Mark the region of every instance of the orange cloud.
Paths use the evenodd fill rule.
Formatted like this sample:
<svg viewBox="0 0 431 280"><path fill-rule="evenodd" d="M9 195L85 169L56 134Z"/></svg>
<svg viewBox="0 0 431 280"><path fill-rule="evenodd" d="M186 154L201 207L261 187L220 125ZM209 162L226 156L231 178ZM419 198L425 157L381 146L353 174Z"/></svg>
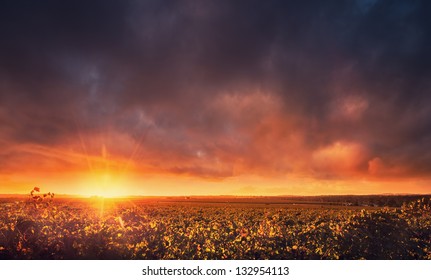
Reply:
<svg viewBox="0 0 431 280"><path fill-rule="evenodd" d="M398 165L386 163L381 157L375 157L368 162L368 172L372 178L378 178L388 180L392 179L399 180L400 178L404 178L415 177L415 170L408 170L406 167Z"/></svg>
<svg viewBox="0 0 431 280"><path fill-rule="evenodd" d="M346 142L336 142L321 148L313 152L312 157L312 166L314 171L322 175L332 177L346 177L351 176L360 172L368 156L368 151L364 146L358 143Z"/></svg>

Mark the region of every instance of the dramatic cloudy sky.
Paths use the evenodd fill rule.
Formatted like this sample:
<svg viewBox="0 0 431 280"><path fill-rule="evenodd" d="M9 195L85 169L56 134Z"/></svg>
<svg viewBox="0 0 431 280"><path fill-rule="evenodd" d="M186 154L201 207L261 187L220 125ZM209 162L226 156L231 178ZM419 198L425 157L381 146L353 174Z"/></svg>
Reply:
<svg viewBox="0 0 431 280"><path fill-rule="evenodd" d="M126 194L240 194L244 195L358 193L431 193L431 32L430 1L405 0L305 1L206 1L106 1L28 1L13 0L0 3L0 193L24 193L37 185L46 191L105 195Z"/></svg>

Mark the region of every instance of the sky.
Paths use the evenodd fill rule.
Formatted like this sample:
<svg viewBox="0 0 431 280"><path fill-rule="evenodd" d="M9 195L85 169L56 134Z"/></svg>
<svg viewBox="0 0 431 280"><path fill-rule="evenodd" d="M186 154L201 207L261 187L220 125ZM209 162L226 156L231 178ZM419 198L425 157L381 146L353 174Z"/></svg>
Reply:
<svg viewBox="0 0 431 280"><path fill-rule="evenodd" d="M431 193L431 34L430 1L407 0L305 1L204 0L164 1L101 0L89 1L28 1L15 0L0 2L0 193L27 193L36 185L46 192L92 195L299 195L397 193Z"/></svg>

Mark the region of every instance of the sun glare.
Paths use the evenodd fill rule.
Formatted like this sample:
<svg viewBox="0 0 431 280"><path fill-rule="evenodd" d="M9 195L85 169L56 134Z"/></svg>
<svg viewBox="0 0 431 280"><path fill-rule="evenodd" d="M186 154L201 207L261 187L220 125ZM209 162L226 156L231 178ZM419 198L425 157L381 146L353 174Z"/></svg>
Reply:
<svg viewBox="0 0 431 280"><path fill-rule="evenodd" d="M128 195L129 184L125 178L125 176L108 172L103 171L101 172L96 172L85 176L81 184L81 193L86 196L96 196L108 198L117 197L122 197Z"/></svg>

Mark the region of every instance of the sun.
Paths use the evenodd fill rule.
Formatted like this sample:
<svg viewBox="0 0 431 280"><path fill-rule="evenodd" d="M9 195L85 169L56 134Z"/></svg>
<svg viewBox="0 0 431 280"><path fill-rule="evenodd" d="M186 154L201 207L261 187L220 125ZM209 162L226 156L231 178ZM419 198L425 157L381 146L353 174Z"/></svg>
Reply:
<svg viewBox="0 0 431 280"><path fill-rule="evenodd" d="M85 175L80 184L81 194L85 196L96 196L108 198L123 197L129 195L130 183L127 179L125 175L115 173L106 171L99 171L98 172L94 172Z"/></svg>

